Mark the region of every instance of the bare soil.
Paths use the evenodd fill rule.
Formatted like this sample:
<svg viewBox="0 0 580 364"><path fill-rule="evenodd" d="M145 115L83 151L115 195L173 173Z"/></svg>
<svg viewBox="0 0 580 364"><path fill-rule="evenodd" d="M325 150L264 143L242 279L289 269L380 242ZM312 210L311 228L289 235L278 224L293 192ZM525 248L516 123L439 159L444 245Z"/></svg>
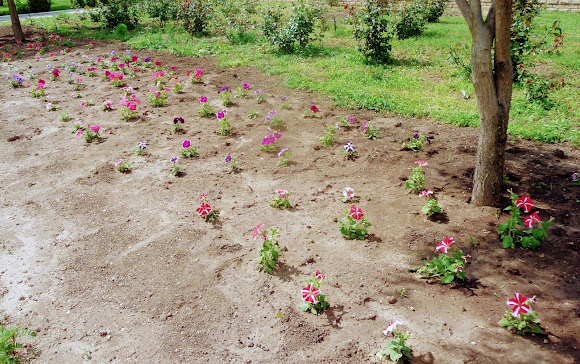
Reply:
<svg viewBox="0 0 580 364"><path fill-rule="evenodd" d="M570 176L579 169L580 151L569 145L548 145L513 139L508 142L506 188L533 198L542 218L555 217L547 239L538 250L502 249L496 227L509 216L497 208L472 206L469 201L478 129L455 127L427 120L405 119L363 110L343 110L313 93L285 88L283 78L267 76L254 69L220 69L213 58L184 58L133 49L133 54L161 62L166 72L174 65L185 88L184 94L169 93L167 107L139 106L139 118L125 123L118 114L121 90L102 80L102 68L93 79L83 74L84 98L76 99L62 66L65 61L80 62L82 53L90 57L126 52L124 44L96 41L94 50L86 50L87 40L77 40L73 52L60 56L55 46L36 62L34 49L24 49L24 58L0 64L1 76L24 74L26 87L38 82L28 79L29 64L41 72L49 101L59 106L59 111L46 111L45 102L30 96L30 88L13 88L4 80L0 97L0 311L8 315L4 321L33 329L39 336L23 340L36 354L31 363L78 363L91 357L94 362L135 363L306 363L369 363L388 340L382 332L390 320L401 319L412 336L407 340L413 351L413 363L580 363L580 286L578 279L580 240L580 187L572 184ZM446 236L454 236L457 247L473 257L465 282L443 286L408 272L436 254L435 245ZM547 335L521 337L497 325L515 291L538 299L534 306ZM214 109L222 109L216 93L224 84L234 89L244 81L250 85L249 99L237 98L227 109L233 135L218 136L216 118L198 118L199 96L208 96ZM407 192L403 184L417 158L428 161L426 186L434 190L445 213L443 218L429 219L420 213L425 200ZM361 198L357 204L373 224L365 241L345 240L336 224L350 206L340 200L344 187L351 186ZM258 241L251 236L258 223L280 227L280 244L285 247L273 275L257 271ZM259 150L267 125L264 119L270 110L276 110L287 123L279 144L292 150L292 166L276 167L277 157ZM317 268L328 276L321 288L332 306L317 316L300 311L301 289ZM327 125L334 124L345 114L357 118L354 129L336 132L334 145L323 148L318 140ZM180 177L172 176L170 158L178 155L184 138L199 148L199 158L178 160L186 173ZM141 68L140 76L125 79L142 100L153 86L152 71ZM210 204L221 212L217 224L208 224L196 213L200 193L207 193ZM74 122L101 126L102 141L89 144L72 132ZM433 139L419 154L401 150L401 144L417 131ZM290 190L293 208L281 211L268 206L278 188ZM381 128L378 140L367 140L360 129L367 120ZM359 158L351 162L339 152L348 140L358 146ZM184 73L195 68L204 69L204 84L189 84ZM134 170L128 174L117 173L113 165L119 157L130 161ZM223 160L229 154L240 157L240 173L231 173ZM185 118L184 133L176 134L170 130L175 116ZM142 157L131 154L140 140L149 143L148 154ZM301 115L312 104L319 106L321 118L305 118ZM49 81L48 64L61 70L60 80ZM105 99L113 100L113 111L105 112L99 107ZM267 102L258 104L253 92L261 88ZM280 109L282 95L293 105L290 110ZM257 119L247 118L251 108L260 111ZM81 100L94 100L95 106L81 107ZM61 122L60 113L69 112L71 121Z"/></svg>

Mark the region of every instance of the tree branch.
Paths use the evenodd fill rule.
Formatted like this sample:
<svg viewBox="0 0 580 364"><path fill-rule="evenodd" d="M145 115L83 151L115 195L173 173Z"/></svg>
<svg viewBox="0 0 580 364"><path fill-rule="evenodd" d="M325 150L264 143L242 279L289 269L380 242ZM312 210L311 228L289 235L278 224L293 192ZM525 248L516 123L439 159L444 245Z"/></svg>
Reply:
<svg viewBox="0 0 580 364"><path fill-rule="evenodd" d="M496 5L496 0L493 0L493 1L488 11L488 13L486 17L485 24L491 31L492 36L492 40L495 36L495 32L496 10L497 6Z"/></svg>

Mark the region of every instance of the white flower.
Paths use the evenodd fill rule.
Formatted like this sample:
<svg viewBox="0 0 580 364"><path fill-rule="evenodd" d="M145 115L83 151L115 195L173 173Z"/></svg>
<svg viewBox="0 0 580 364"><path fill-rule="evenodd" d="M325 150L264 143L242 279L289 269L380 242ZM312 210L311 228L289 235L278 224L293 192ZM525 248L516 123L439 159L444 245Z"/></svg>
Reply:
<svg viewBox="0 0 580 364"><path fill-rule="evenodd" d="M394 331L397 325L401 325L403 324L401 320L394 320L396 321L391 321L389 325L385 328L384 333L384 334L388 336L390 333L394 333Z"/></svg>

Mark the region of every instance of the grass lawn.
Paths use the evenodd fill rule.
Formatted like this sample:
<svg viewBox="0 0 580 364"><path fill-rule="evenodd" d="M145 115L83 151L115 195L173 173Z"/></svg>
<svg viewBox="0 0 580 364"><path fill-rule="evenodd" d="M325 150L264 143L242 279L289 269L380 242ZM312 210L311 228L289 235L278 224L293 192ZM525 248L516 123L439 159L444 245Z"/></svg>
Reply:
<svg viewBox="0 0 580 364"><path fill-rule="evenodd" d="M51 6L50 10L52 11L63 10L71 9L71 0L52 0L51 2ZM4 6L0 6L0 15L9 15L9 10L7 6L7 2L5 0L4 2ZM27 2L23 1L22 3L23 5Z"/></svg>
<svg viewBox="0 0 580 364"><path fill-rule="evenodd" d="M350 25L338 20L336 30L331 26L320 41L300 52L290 55L280 53L257 34L248 43L233 44L222 36L192 37L176 24L169 24L162 30L150 19L131 32L127 42L132 48L163 50L185 56L217 55L221 67L254 66L269 74L282 74L286 85L292 88L313 90L330 97L340 106L351 108L365 108L407 117L425 117L461 126L478 126L479 120L474 89L470 81L450 59L449 52L453 48L469 62L470 35L465 22L461 17L443 16L438 23L429 24L422 36L393 42L394 63L387 65L369 65L357 50ZM550 98L555 105L547 111L540 104L528 102L521 84L515 84L509 130L513 136L545 142L570 141L580 146L580 59L580 14L565 12L543 12L538 22L546 26L559 18L565 35L564 46L556 53L543 53L534 58L532 71L546 75L555 80L565 79L563 86L550 90ZM98 24L78 19L77 15L61 14L57 30L70 36L108 39L115 38L114 32L103 31ZM40 18L36 23L54 31L55 22Z"/></svg>

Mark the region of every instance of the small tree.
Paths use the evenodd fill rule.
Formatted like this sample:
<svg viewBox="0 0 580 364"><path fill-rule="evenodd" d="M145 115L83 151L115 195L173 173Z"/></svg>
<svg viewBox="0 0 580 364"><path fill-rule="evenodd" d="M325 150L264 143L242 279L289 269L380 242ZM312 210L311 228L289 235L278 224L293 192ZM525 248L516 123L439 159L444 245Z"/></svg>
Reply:
<svg viewBox="0 0 580 364"><path fill-rule="evenodd" d="M512 94L512 79L513 71L510 53L510 30L512 22L512 0L494 0L484 21L480 0L455 0L457 5L468 25L472 38L471 58L472 74L472 80L476 92L478 109L480 116L480 128L475 170L473 180L472 201L475 205L492 206L499 206L504 172L505 155L505 147L507 139L507 130Z"/></svg>

